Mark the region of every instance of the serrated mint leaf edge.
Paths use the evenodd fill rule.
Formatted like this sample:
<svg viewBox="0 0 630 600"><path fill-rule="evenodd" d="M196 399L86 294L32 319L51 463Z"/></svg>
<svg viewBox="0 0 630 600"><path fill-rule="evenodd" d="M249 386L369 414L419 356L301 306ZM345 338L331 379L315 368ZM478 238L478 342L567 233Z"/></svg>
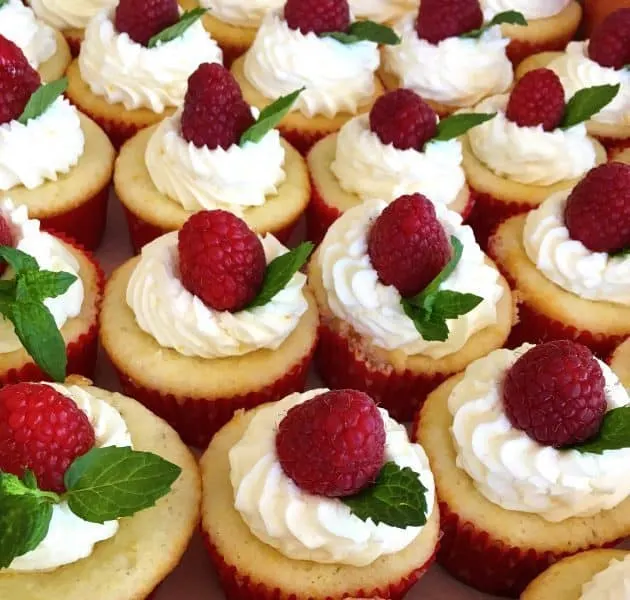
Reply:
<svg viewBox="0 0 630 600"><path fill-rule="evenodd" d="M326 32L321 34L320 37L329 37L345 45L355 44L364 41L372 42L381 45L397 45L401 43L401 38L391 27L369 20L354 21L350 26L347 32Z"/></svg>
<svg viewBox="0 0 630 600"><path fill-rule="evenodd" d="M605 413L600 429L596 436L584 442L570 446L568 449L576 450L582 453L589 453L601 455L603 452L608 451L630 448L630 405L620 406ZM628 423L627 427L628 437L622 442L611 444L610 439L611 433L606 430L611 419L615 419L617 415L627 415L625 419Z"/></svg>
<svg viewBox="0 0 630 600"><path fill-rule="evenodd" d="M459 38L464 38L477 39L490 28L498 25L507 24L523 26L527 26L528 23L523 14L518 11L512 10L508 10L497 14L487 23L480 28L471 30L460 35Z"/></svg>
<svg viewBox="0 0 630 600"><path fill-rule="evenodd" d="M52 82L40 85L30 97L22 113L17 119L22 125L26 125L29 120L35 119L44 114L57 99L64 93L67 88L68 82L67 78L63 77L62 78Z"/></svg>
<svg viewBox="0 0 630 600"><path fill-rule="evenodd" d="M579 90L567 101L563 118L558 128L565 130L585 122L589 120L614 100L621 88L621 84L604 84L606 85L594 86ZM572 112L575 113L582 107L580 103L582 98L586 98L589 94L593 94L600 89L603 92L609 91L611 97L605 102L601 102L595 105L595 108L588 107L588 110L583 110L581 114L573 116Z"/></svg>
<svg viewBox="0 0 630 600"><path fill-rule="evenodd" d="M198 7L183 13L177 22L161 31L150 38L147 44L147 48L155 48L159 42L165 44L182 36L186 31L209 10L205 8Z"/></svg>
<svg viewBox="0 0 630 600"><path fill-rule="evenodd" d="M448 141L459 137L465 134L469 130L486 122L496 117L496 112L494 113L463 113L450 115L438 123L435 136L426 143L441 142ZM462 121L462 126L456 127L457 123ZM470 119L470 124L466 123L466 119ZM447 130L451 129L452 133Z"/></svg>

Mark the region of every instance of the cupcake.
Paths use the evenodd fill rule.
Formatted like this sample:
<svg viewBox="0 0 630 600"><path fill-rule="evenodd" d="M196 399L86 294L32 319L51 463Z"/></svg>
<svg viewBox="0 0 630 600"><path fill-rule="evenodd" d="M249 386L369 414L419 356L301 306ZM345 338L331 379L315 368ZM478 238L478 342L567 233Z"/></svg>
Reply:
<svg viewBox="0 0 630 600"><path fill-rule="evenodd" d="M294 393L278 401L245 412L241 411L219 431L201 459L202 485L202 532L226 596L264 600L274 598L290 598L318 600L340 600L351 596L400 599L432 563L439 536L439 518L433 478L424 448L409 441L407 432L368 396L359 391L315 389L305 393Z"/></svg>
<svg viewBox="0 0 630 600"><path fill-rule="evenodd" d="M347 122L338 133L331 134L315 144L306 157L313 185L307 220L308 238L319 243L329 226L346 210L370 199L392 200L404 194L420 193L458 213L465 219L472 208L472 197L466 184L462 163L461 145L457 138L467 130L492 115L457 115L438 122L437 114L412 90L400 89L381 96L375 103L369 114L360 115Z"/></svg>
<svg viewBox="0 0 630 600"><path fill-rule="evenodd" d="M517 75L521 77L531 70L540 67L546 67L558 74L567 98L588 87L600 85L617 85L621 88L615 98L600 111L593 115L586 124L589 134L595 137L610 150L630 146L630 70L626 67L630 62L630 39L623 40L630 30L630 7L613 12L595 31L589 40L571 42L563 53L546 52L532 56L520 65Z"/></svg>
<svg viewBox="0 0 630 600"><path fill-rule="evenodd" d="M311 247L305 244L290 252L270 234L259 238L237 217L225 210L195 212L179 232L170 232L143 247L140 257L132 259L115 271L106 288L101 321L101 342L118 373L124 390L171 424L188 444L205 447L215 432L228 421L236 410L278 399L289 393L302 390L317 339L318 317L314 301L304 286L307 278L298 271L308 256Z"/></svg>
<svg viewBox="0 0 630 600"><path fill-rule="evenodd" d="M630 389L630 338L629 338L618 346L614 351L610 359L610 365L611 367L622 383L626 388Z"/></svg>
<svg viewBox="0 0 630 600"><path fill-rule="evenodd" d="M67 43L62 35L37 18L31 9L23 4L20 0L5 0L0 6L0 34L14 43L22 50L31 66L39 71L41 78L45 81L53 81L62 77L71 59L70 51Z"/></svg>
<svg viewBox="0 0 630 600"><path fill-rule="evenodd" d="M357 19L363 19L385 24L392 23L399 19L409 12L417 11L420 0L349 0L349 6L352 13Z"/></svg>
<svg viewBox="0 0 630 600"><path fill-rule="evenodd" d="M483 113L496 113L496 117L471 130L463 140L463 165L469 187L473 190L475 203L469 221L481 246L485 248L489 237L498 224L510 216L532 210L553 193L572 188L592 167L606 161L606 151L596 140L588 136L584 122L615 96L617 88L606 86L584 89L565 104L561 83L554 73L546 69L537 69L519 81L510 94L491 97L478 104L474 110Z"/></svg>
<svg viewBox="0 0 630 600"><path fill-rule="evenodd" d="M397 44L399 40L390 28L370 22L353 22L346 0L288 0L282 9L269 12L263 20L250 49L232 64L232 71L242 90L246 102L261 110L273 101L298 89L304 90L279 125L280 133L304 154L319 139L339 130L342 125L359 113L367 112L383 90L376 73L379 63L378 43Z"/></svg>
<svg viewBox="0 0 630 600"><path fill-rule="evenodd" d="M96 121L107 132L114 146L118 147L142 128L155 124L173 113L183 102L188 78L201 63L221 62L222 56L220 48L208 35L200 21L203 11L199 10L181 14L176 0L166 0L154 9L142 10L144 0L121 0L116 7L99 12L88 24L78 58L69 67L67 96L77 107Z"/></svg>
<svg viewBox="0 0 630 600"><path fill-rule="evenodd" d="M89 381L73 377L64 384L20 383L3 387L0 392L0 498L2 502L3 550L0 560L0 597L8 599L31 598L45 590L45 598L73 600L144 600L177 565L186 549L198 522L200 497L200 480L195 458L167 424L130 398L90 386Z"/></svg>
<svg viewBox="0 0 630 600"><path fill-rule="evenodd" d="M283 99L271 106L262 115L245 103L238 86L227 69L217 64L202 64L190 78L183 109L155 126L144 129L124 145L117 161L114 179L115 187L127 215L132 243L137 252L144 244L167 232L180 229L190 215L199 210L225 209L244 219L253 230L262 234L270 233L285 242L309 202L310 186L305 161L293 147L282 139L273 126L281 118Z"/></svg>
<svg viewBox="0 0 630 600"><path fill-rule="evenodd" d="M92 257L73 242L42 232L38 221L29 219L25 206L16 207L8 200L0 201L0 272L3 294L0 310L0 384L38 380L49 377L62 382L67 372L89 376L93 373L96 361L98 317L103 285L103 273Z"/></svg>
<svg viewBox="0 0 630 600"><path fill-rule="evenodd" d="M470 364L465 372L447 380L429 396L418 417L415 436L426 450L435 476L443 533L437 560L450 574L480 591L501 596L517 597L534 578L559 559L592 548L612 546L630 533L630 482L625 475L630 454L630 439L610 433L627 418L630 397L611 370L585 347L566 339L536 346L524 345L515 350L500 349ZM547 599L560 600L561 595L545 595Z"/></svg>
<svg viewBox="0 0 630 600"><path fill-rule="evenodd" d="M630 170L630 166L612 161L593 170L572 190L556 193L529 214L512 217L499 226L489 243L489 252L514 289L519 300L519 319L511 334L510 343L517 346L525 341L535 343L556 339L572 339L589 347L601 357L606 357L630 332Z"/></svg>
<svg viewBox="0 0 630 600"><path fill-rule="evenodd" d="M387 89L391 90L403 87L413 90L429 103L440 116L446 116L462 108L472 107L485 97L505 92L511 86L513 78L512 66L506 54L508 38L502 36L500 25L484 24L481 8L476 0L471 1L466 11L461 11L460 2L455 0L422 0L419 11L405 16L393 27L402 40L399 45L383 48L383 63L379 73Z"/></svg>
<svg viewBox="0 0 630 600"><path fill-rule="evenodd" d="M353 388L365 391L400 421L408 421L429 392L449 376L462 370L472 361L503 345L513 323L513 301L507 284L476 243L471 229L461 224L461 217L440 204L433 204L426 197L417 194L402 197L389 204L382 200L369 200L347 211L330 227L309 265L309 284L315 296L321 317L320 340L316 354L316 366L325 384L332 388Z"/></svg>
<svg viewBox="0 0 630 600"><path fill-rule="evenodd" d="M68 84L64 79L40 86L40 76L28 63L20 49L4 37L0 36L0 84L7 94L7 99L0 110L0 198L10 196L16 204L25 205L31 217L41 220L43 228L67 234L88 249L93 249L100 243L105 227L107 201L114 163L114 151L107 137L95 123L80 113L61 95Z"/></svg>
<svg viewBox="0 0 630 600"><path fill-rule="evenodd" d="M594 29L598 27L603 20L611 13L620 8L630 8L630 0L583 0L584 10L584 17L582 25L583 32L588 38Z"/></svg>

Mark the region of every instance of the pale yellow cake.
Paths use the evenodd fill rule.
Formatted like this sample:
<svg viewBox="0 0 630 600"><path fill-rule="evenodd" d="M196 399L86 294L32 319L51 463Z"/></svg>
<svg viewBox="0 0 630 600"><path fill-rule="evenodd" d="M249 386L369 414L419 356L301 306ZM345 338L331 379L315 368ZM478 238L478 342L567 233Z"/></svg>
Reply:
<svg viewBox="0 0 630 600"><path fill-rule="evenodd" d="M630 338L618 346L613 353L610 360L610 365L613 370L627 389L630 389Z"/></svg>
<svg viewBox="0 0 630 600"><path fill-rule="evenodd" d="M55 31L56 52L48 59L39 65L38 70L43 82L50 82L60 79L65 74L66 70L72 59L68 43L63 35L59 32Z"/></svg>

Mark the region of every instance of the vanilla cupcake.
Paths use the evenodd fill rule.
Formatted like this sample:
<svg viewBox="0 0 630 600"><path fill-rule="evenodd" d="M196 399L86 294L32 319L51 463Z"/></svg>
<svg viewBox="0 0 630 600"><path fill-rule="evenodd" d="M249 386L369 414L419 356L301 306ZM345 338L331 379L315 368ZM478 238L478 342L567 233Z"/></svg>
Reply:
<svg viewBox="0 0 630 600"><path fill-rule="evenodd" d="M408 13L417 11L419 0L349 0L350 9L357 19L363 19L373 21L379 23L392 23Z"/></svg>
<svg viewBox="0 0 630 600"><path fill-rule="evenodd" d="M610 358L610 365L613 370L620 379L626 388L630 390L630 340L626 340L615 349Z"/></svg>

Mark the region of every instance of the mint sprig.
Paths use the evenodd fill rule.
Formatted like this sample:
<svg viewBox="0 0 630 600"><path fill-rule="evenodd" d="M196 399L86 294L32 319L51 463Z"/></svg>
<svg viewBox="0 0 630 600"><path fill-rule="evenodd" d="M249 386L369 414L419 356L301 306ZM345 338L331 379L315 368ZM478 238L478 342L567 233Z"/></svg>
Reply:
<svg viewBox="0 0 630 600"><path fill-rule="evenodd" d="M263 109L255 123L248 128L242 135L239 141L239 146L243 147L246 142L258 143L270 130L276 127L279 123L289 111L300 94L305 88L303 87L287 95L279 98Z"/></svg>
<svg viewBox="0 0 630 600"><path fill-rule="evenodd" d="M630 447L630 406L624 406L608 411L604 416L603 421L599 431L596 436L585 442L570 447L582 453L588 453L601 454L607 450L616 450Z"/></svg>
<svg viewBox="0 0 630 600"><path fill-rule="evenodd" d="M50 106L65 92L69 81L65 77L55 81L41 85L30 97L22 113L17 119L19 123L26 125L29 120L37 118L47 111Z"/></svg>
<svg viewBox="0 0 630 600"><path fill-rule="evenodd" d="M625 257L630 255L630 248L625 248L617 251L611 252L609 254L610 257Z"/></svg>
<svg viewBox="0 0 630 600"><path fill-rule="evenodd" d="M604 85L585 88L576 92L567 103L562 121L559 127L562 129L568 129L578 124L588 120L611 102L616 96L620 89L620 84L614 85Z"/></svg>
<svg viewBox="0 0 630 600"><path fill-rule="evenodd" d="M163 44L174 40L184 34L186 31L208 11L204 8L195 8L182 14L179 21L151 37L148 42L147 47L152 48L156 47L159 42Z"/></svg>
<svg viewBox="0 0 630 600"><path fill-rule="evenodd" d="M311 242L303 242L296 248L284 254L277 257L269 263L266 270L262 286L258 294L250 304L245 308L249 309L265 305L280 291L284 289L295 273L302 268L313 250L314 246Z"/></svg>
<svg viewBox="0 0 630 600"><path fill-rule="evenodd" d="M381 470L374 484L352 496L341 498L342 502L350 508L352 513L364 521L371 520L376 524L383 523L398 528L405 528L411 526L418 527L426 524L428 510L426 496L427 490L419 479L418 474L409 467L400 468L395 462L387 462Z"/></svg>
<svg viewBox="0 0 630 600"><path fill-rule="evenodd" d="M75 275L69 273L40 270L35 259L19 250L6 246L0 246L0 258L6 261L15 273L14 279L0 281L0 313L13 324L16 335L26 350L43 371L56 381L65 380L67 361L65 343L52 315L43 302L45 299L57 297L65 293L76 279Z"/></svg>
<svg viewBox="0 0 630 600"><path fill-rule="evenodd" d="M401 43L401 38L390 27L368 20L353 22L347 32L328 32L321 34L321 37L330 37L341 43L346 45L353 44L363 41L373 42L382 45L397 45Z"/></svg>
<svg viewBox="0 0 630 600"><path fill-rule="evenodd" d="M499 13L490 21L479 29L475 29L460 35L459 37L476 39L480 37L489 29L494 26L504 24L509 24L523 26L527 26L527 21L522 13L512 10Z"/></svg>
<svg viewBox="0 0 630 600"><path fill-rule="evenodd" d="M8 0L0 0L0 9L4 7L8 2Z"/></svg>
<svg viewBox="0 0 630 600"><path fill-rule="evenodd" d="M403 298L401 302L404 312L413 322L417 330L426 341L444 341L448 338L449 332L446 320L454 319L471 311L482 302L483 298L472 294L439 289L440 285L452 274L460 260L463 252L463 244L453 235L451 241L453 252L451 259L444 268L424 290L412 298Z"/></svg>
<svg viewBox="0 0 630 600"><path fill-rule="evenodd" d="M427 143L433 142L446 141L459 137L471 129L494 118L497 113L464 113L460 114L455 114L443 119L438 123L436 134Z"/></svg>

